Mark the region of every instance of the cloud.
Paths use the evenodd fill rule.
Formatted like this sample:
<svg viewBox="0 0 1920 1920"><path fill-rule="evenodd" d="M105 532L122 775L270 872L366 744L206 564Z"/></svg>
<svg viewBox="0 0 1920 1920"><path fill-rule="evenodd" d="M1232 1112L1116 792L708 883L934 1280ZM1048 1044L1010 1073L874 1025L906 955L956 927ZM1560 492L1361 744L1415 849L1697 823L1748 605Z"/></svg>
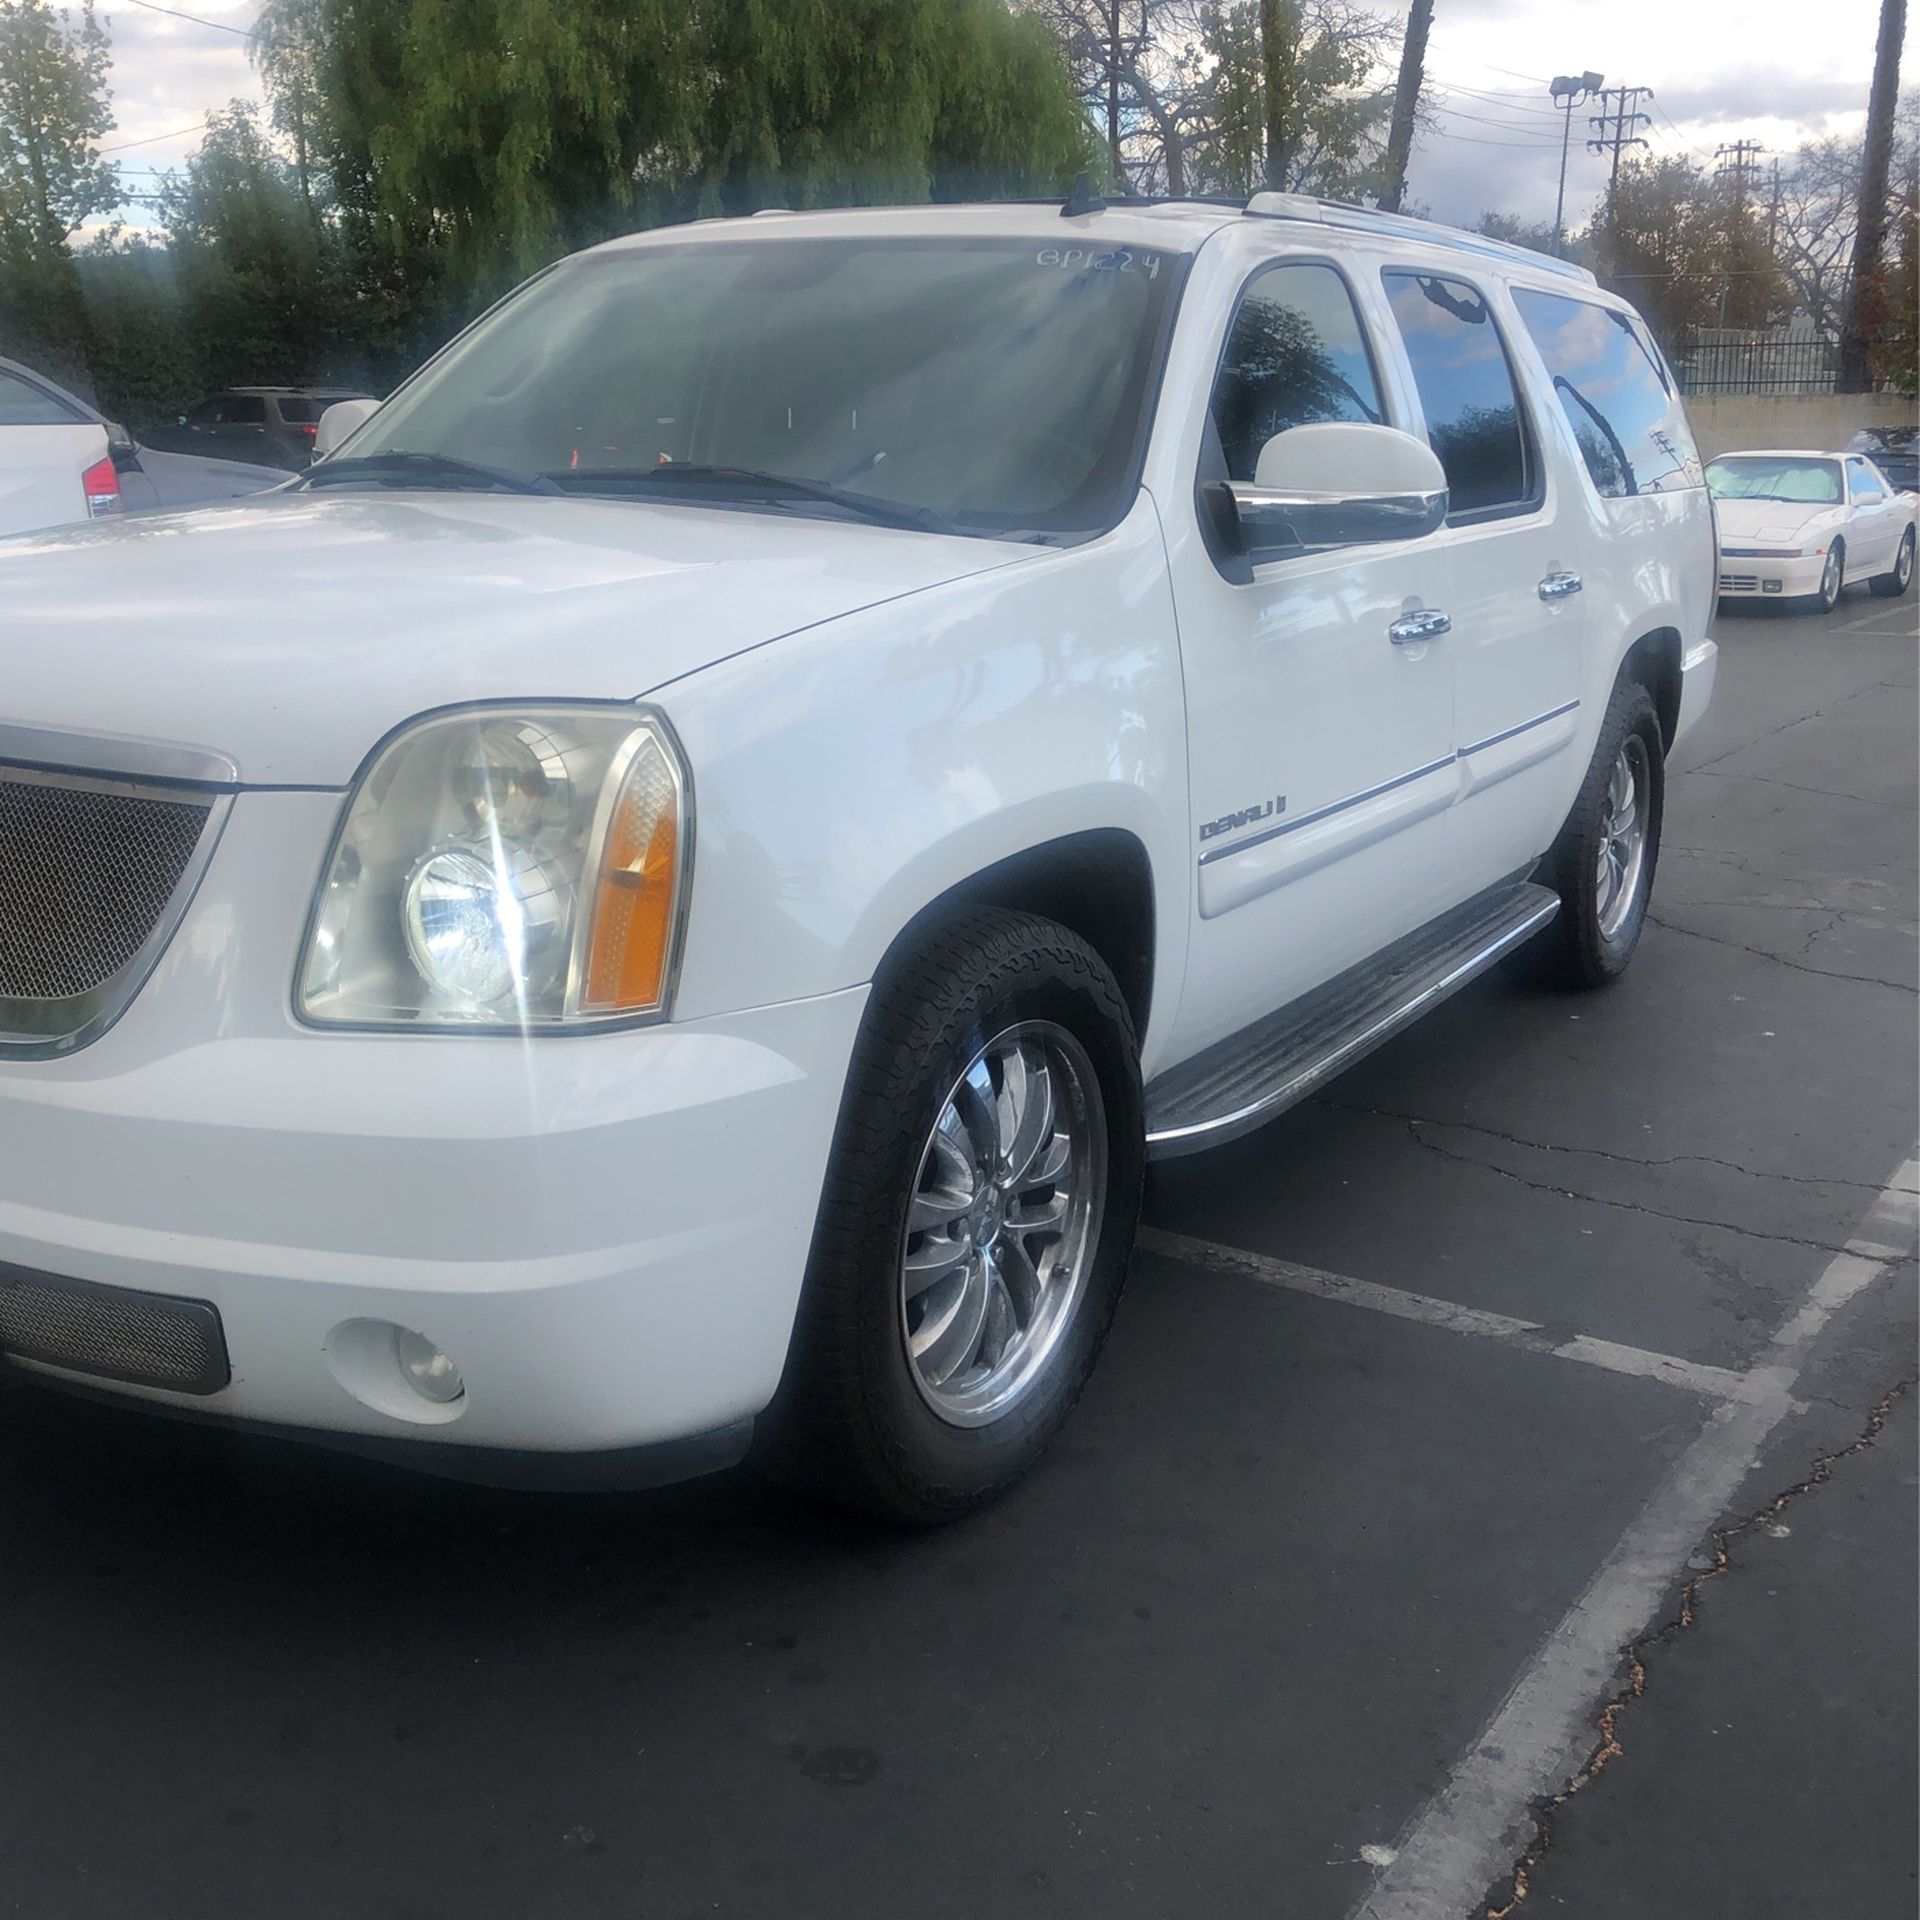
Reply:
<svg viewBox="0 0 1920 1920"><path fill-rule="evenodd" d="M198 145L201 125L209 112L235 98L262 100L258 79L249 62L246 40L239 35L121 4L102 9L111 44L112 66L109 76L115 125L102 144L121 168L122 190L135 197L119 214L130 227L152 226L153 210L138 198L151 192L163 170L180 166ZM191 10L239 28L251 27L261 0L194 0Z"/></svg>

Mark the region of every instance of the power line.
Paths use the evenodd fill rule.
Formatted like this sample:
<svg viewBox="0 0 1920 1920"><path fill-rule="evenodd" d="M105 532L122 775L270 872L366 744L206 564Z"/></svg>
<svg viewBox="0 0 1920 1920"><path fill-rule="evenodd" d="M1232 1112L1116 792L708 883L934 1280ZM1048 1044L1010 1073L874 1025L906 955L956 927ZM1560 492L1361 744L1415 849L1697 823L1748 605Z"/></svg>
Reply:
<svg viewBox="0 0 1920 1920"><path fill-rule="evenodd" d="M217 21L159 4L154 0L128 0L131 4L146 10L208 28L251 39L253 35L252 27L238 27L225 22Z"/></svg>
<svg viewBox="0 0 1920 1920"><path fill-rule="evenodd" d="M1463 83L1435 78L1434 86L1450 93L1457 92L1471 97L1475 100L1497 105L1503 110L1550 118L1558 117L1554 109L1521 103L1531 101L1536 97L1532 92L1489 90L1477 88Z"/></svg>
<svg viewBox="0 0 1920 1920"><path fill-rule="evenodd" d="M207 117L191 126L134 140L103 147L99 151L104 154L122 151L188 135L205 129L209 123Z"/></svg>
<svg viewBox="0 0 1920 1920"><path fill-rule="evenodd" d="M1521 124L1497 119L1436 103L1434 111L1481 125L1520 135L1533 135L1544 131ZM1549 138L1545 144L1553 144Z"/></svg>

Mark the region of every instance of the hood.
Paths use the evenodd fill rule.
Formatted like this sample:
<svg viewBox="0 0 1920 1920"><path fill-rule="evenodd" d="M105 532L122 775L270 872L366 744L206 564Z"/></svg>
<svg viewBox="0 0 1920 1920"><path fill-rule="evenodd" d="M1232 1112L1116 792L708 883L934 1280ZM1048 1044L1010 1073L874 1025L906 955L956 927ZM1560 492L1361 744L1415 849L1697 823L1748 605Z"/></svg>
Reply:
<svg viewBox="0 0 1920 1920"><path fill-rule="evenodd" d="M382 735L417 713L451 704L507 698L632 698L746 648L889 599L1033 556L1030 547L769 512L503 495L294 493L0 542L0 723L166 742L224 753L247 784L343 786Z"/></svg>
<svg viewBox="0 0 1920 1920"><path fill-rule="evenodd" d="M1815 505L1766 499L1717 498L1715 506L1722 546L1790 547L1810 543L1824 531L1827 522L1843 510L1835 505Z"/></svg>

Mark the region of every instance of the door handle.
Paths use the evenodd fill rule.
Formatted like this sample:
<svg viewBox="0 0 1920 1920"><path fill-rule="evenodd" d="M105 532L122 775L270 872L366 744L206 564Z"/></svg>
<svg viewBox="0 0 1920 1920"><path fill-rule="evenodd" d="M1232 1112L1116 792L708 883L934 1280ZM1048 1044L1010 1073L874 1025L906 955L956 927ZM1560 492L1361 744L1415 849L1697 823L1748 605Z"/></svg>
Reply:
<svg viewBox="0 0 1920 1920"><path fill-rule="evenodd" d="M1538 595L1545 602L1579 593L1583 588L1583 582L1578 574L1565 571L1550 572L1539 584Z"/></svg>
<svg viewBox="0 0 1920 1920"><path fill-rule="evenodd" d="M1418 609L1396 618L1388 627L1388 637L1394 645L1412 644L1438 638L1450 632L1452 624L1449 614L1436 609Z"/></svg>

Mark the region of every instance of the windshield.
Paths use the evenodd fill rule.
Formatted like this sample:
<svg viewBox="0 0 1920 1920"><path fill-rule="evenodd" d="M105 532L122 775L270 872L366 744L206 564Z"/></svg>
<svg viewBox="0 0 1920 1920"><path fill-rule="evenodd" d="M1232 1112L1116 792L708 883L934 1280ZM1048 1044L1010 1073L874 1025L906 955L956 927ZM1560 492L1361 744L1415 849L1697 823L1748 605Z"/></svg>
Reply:
<svg viewBox="0 0 1920 1920"><path fill-rule="evenodd" d="M783 511L839 512L828 493L752 488L758 474L857 495L975 533L1041 538L1102 530L1120 518L1134 490L1149 389L1183 256L1009 241L766 238L652 245L568 261L519 291L398 394L352 443L355 462L395 453L439 455L556 480L567 492L772 505Z"/></svg>
<svg viewBox="0 0 1920 1920"><path fill-rule="evenodd" d="M1837 505L1842 499L1840 469L1835 461L1775 457L1720 458L1709 464L1705 476L1713 495L1725 499L1768 499L1815 505Z"/></svg>

